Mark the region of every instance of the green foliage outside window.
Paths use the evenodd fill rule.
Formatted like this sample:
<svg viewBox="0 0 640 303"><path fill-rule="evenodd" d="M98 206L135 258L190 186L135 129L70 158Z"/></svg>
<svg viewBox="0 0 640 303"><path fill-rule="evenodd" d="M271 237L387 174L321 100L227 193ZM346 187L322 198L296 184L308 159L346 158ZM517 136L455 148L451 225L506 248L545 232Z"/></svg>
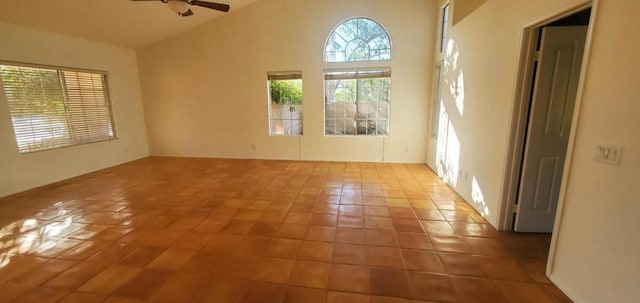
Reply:
<svg viewBox="0 0 640 303"><path fill-rule="evenodd" d="M271 80L269 83L270 87L271 101L276 104L302 104L302 80Z"/></svg>

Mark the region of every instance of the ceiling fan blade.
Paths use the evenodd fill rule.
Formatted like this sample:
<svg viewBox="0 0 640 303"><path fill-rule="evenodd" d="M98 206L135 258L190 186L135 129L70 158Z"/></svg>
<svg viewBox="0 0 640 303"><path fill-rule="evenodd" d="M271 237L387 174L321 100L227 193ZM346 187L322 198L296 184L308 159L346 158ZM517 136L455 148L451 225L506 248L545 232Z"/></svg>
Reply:
<svg viewBox="0 0 640 303"><path fill-rule="evenodd" d="M180 16L185 17L186 17L194 15L193 11L190 9L184 13L180 14Z"/></svg>
<svg viewBox="0 0 640 303"><path fill-rule="evenodd" d="M230 10L230 6L226 4L225 4L210 2L204 1L194 0L189 2L189 4L208 8L224 12L228 12Z"/></svg>

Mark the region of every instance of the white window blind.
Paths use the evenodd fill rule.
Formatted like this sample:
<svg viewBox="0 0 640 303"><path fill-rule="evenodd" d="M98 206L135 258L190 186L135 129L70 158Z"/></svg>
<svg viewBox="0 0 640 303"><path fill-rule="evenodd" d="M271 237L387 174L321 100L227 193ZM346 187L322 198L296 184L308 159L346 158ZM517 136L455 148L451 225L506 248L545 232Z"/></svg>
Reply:
<svg viewBox="0 0 640 303"><path fill-rule="evenodd" d="M25 153L94 142L115 139L115 135L109 96L107 77L104 72L74 70L64 68L0 62L0 75L9 107L19 152Z"/></svg>
<svg viewBox="0 0 640 303"><path fill-rule="evenodd" d="M441 61L436 65L434 77L434 81L433 88L434 94L432 102L431 117L431 137L435 139L438 134L439 118L440 106L442 98L442 82L443 72L442 68L443 62Z"/></svg>

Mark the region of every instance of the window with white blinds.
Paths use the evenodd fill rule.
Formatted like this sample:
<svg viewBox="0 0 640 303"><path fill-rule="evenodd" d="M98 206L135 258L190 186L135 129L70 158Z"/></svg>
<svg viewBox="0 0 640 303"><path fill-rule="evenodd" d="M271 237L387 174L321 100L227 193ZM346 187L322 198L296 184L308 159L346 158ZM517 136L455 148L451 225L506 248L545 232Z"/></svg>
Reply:
<svg viewBox="0 0 640 303"><path fill-rule="evenodd" d="M431 137L435 139L438 134L439 120L440 108L442 100L442 95L443 73L442 66L444 62L440 61L435 68L433 88L434 95L433 96L431 114Z"/></svg>
<svg viewBox="0 0 640 303"><path fill-rule="evenodd" d="M0 78L11 115L18 149L20 153L26 153L94 142L116 139L110 103L107 76L104 72L76 70L72 69L5 62L0 62Z"/></svg>

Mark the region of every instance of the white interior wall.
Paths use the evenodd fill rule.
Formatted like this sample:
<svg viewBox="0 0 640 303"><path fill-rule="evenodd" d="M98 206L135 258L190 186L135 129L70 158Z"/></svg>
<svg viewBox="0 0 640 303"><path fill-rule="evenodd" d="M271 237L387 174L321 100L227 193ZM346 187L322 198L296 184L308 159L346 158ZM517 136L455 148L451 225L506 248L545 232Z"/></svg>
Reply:
<svg viewBox="0 0 640 303"><path fill-rule="evenodd" d="M20 154L17 148L9 110L3 91L0 92L0 197L50 183L148 156L148 150L137 67L136 55L134 51L26 28L0 22L0 60L89 69L107 71L118 139L110 141L26 154Z"/></svg>
<svg viewBox="0 0 640 303"><path fill-rule="evenodd" d="M640 238L637 233L640 229L640 190L638 186L640 165L640 124L637 119L640 115L639 58L640 38L631 29L640 28L640 20L636 17L640 9L640 2L633 0L607 1L600 0L595 17L592 49L585 81L585 86L572 156L571 166L567 175L567 186L564 207L555 235L557 243L550 278L576 302L594 303L603 302L634 303L640 298ZM597 144L611 144L623 146L623 152L619 167L593 161Z"/></svg>
<svg viewBox="0 0 640 303"><path fill-rule="evenodd" d="M169 39L139 51L139 60L150 149L152 155L345 161L377 161L424 163L426 158L427 118L435 27L436 1L407 0L401 1L372 0L338 1L263 0L182 35ZM393 60L378 62L374 66L390 66L392 70L392 84L390 118L390 134L386 137L338 137L324 136L323 70L346 65L323 63L324 43L333 27L353 16L365 16L378 21L389 31L393 45ZM304 135L300 137L273 137L268 135L267 71L301 70L303 74L303 94Z"/></svg>
<svg viewBox="0 0 640 303"><path fill-rule="evenodd" d="M441 57L450 68L445 70L445 84L442 97L451 127L454 131L460 146L459 151L448 149L450 163L445 170L454 179L449 182L456 191L486 217L492 225L497 226L500 214L500 206L508 141L514 102L517 67L520 53L520 39L524 26L560 10L567 9L583 1L579 0L525 1L489 0L452 27L449 33L451 52L446 53ZM431 140L428 165L437 171L435 142ZM456 94L452 94L456 87L464 93L460 100L463 110L459 110L455 100Z"/></svg>
<svg viewBox="0 0 640 303"><path fill-rule="evenodd" d="M640 49L640 40L631 30L640 26L636 13L640 10L640 2L633 0L599 1L594 33L579 121L575 126L576 138L572 164L567 174L567 184L563 215L554 237L557 242L550 278L576 302L636 302L640 292L636 284L640 279L640 241L636 234L640 227L637 218L640 211L640 193L637 187L640 164L640 127L636 119L640 115L639 90L636 84L640 78L637 68L640 64L637 54ZM460 145L459 156L455 157L456 190L486 216L490 223L497 225L499 214L508 139L515 92L515 83L520 45L520 37L523 27L581 4L582 0L549 1L503 0L489 0L451 29L450 36L457 48L457 68L451 70L446 76L453 84L462 70L464 77L464 112L460 114L455 104L454 95L447 92L443 96L446 109ZM601 143L618 144L624 147L621 165L615 168L592 160L596 145ZM473 176L477 179L481 195L473 194ZM429 165L435 168L434 158L430 157ZM475 201L482 197L483 203Z"/></svg>

